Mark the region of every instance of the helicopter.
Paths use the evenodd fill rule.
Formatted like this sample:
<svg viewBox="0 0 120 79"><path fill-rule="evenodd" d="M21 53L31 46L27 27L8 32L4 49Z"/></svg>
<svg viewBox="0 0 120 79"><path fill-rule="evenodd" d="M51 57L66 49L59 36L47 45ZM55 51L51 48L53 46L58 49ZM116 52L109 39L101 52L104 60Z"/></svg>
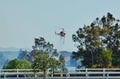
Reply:
<svg viewBox="0 0 120 79"><path fill-rule="evenodd" d="M65 40L66 32L65 33L64 28L61 28L60 31L56 32L55 31L55 35L61 36L60 37L60 43L63 44L64 44Z"/></svg>
<svg viewBox="0 0 120 79"><path fill-rule="evenodd" d="M63 27L60 32L57 33L56 31L55 34L60 36L61 37L65 37L66 35L66 33L65 32Z"/></svg>

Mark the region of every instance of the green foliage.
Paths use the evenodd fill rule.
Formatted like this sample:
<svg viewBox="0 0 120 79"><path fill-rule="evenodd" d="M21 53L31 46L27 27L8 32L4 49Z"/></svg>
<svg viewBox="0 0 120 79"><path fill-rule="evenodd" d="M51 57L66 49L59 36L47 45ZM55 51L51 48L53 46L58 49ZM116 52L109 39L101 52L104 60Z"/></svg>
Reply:
<svg viewBox="0 0 120 79"><path fill-rule="evenodd" d="M120 59L114 59L113 57L112 64L114 64L115 67L120 67Z"/></svg>
<svg viewBox="0 0 120 79"><path fill-rule="evenodd" d="M35 38L34 41L35 45L31 47L33 47L33 49L30 53L30 57L33 59L31 61L33 62L36 57L36 55L37 57L39 53L49 54L51 53L52 56L58 56L58 54L57 49L54 49L54 45L52 43L48 42L42 37L38 38ZM39 52L39 51L40 51L41 52Z"/></svg>
<svg viewBox="0 0 120 79"><path fill-rule="evenodd" d="M51 58L50 56L49 61L49 66L52 71L52 74L54 74L54 72L58 69L56 68L61 68L62 66L62 62L59 61L54 58Z"/></svg>
<svg viewBox="0 0 120 79"><path fill-rule="evenodd" d="M49 56L46 54L42 54L40 53L36 58L33 63L32 66L33 69L41 69L41 71L42 71L49 68L48 64L49 60Z"/></svg>
<svg viewBox="0 0 120 79"><path fill-rule="evenodd" d="M53 51L54 50L53 46L54 48L53 44L49 43L51 42L46 42L46 40L42 37L38 38L35 38L34 42L35 44L35 46L33 46L34 49L38 49L37 48L43 53L49 53Z"/></svg>
<svg viewBox="0 0 120 79"><path fill-rule="evenodd" d="M46 54L39 53L39 54L34 61L32 65L32 67L34 70L35 73L39 68L41 72L42 71L44 73L44 77L46 77L46 73L49 68L51 69L54 74L54 70L59 67L61 67L61 62L57 60L54 58L49 57L49 56L50 55Z"/></svg>
<svg viewBox="0 0 120 79"><path fill-rule="evenodd" d="M3 69L27 69L31 68L31 63L30 63L26 60L22 60L15 59L11 60L7 65L4 65Z"/></svg>
<svg viewBox="0 0 120 79"><path fill-rule="evenodd" d="M54 47L53 44L49 43L51 42L46 42L46 40L42 37L38 38L35 38L34 43L35 41L35 46L33 46L33 51L29 54L32 54L31 58L32 56L32 60L33 62L32 67L34 70L34 72L38 71L38 69L44 73L43 75L45 79L46 75L46 73L48 69L51 69L52 70L52 74L54 74L55 69L59 67L61 67L61 62L55 59L56 58L50 58L56 56L58 56L57 49L52 48ZM49 54L52 53L52 56L50 57Z"/></svg>
<svg viewBox="0 0 120 79"><path fill-rule="evenodd" d="M119 54L120 50L119 51L120 43L120 28L119 24L120 20L116 19L111 13L107 13L107 15L102 17L103 18L98 18L98 17L89 25L84 25L84 27L83 28L79 28L76 32L76 34L73 34L72 37L73 41L78 43L79 45L77 46L78 50L79 56L75 56L78 58L79 57L83 57L84 60L82 62L84 66L89 67L94 66L92 65L97 65L100 61L98 60L99 56L103 57L104 59L104 56L101 56L101 51L104 49L108 48L112 50L112 59L114 59L116 61L120 59L120 52ZM111 64L114 66L115 64L116 63ZM109 56L106 54L109 58L111 56Z"/></svg>
<svg viewBox="0 0 120 79"><path fill-rule="evenodd" d="M112 67L112 50L110 49L104 49L106 50L102 50L99 57L99 62L101 67L106 68Z"/></svg>

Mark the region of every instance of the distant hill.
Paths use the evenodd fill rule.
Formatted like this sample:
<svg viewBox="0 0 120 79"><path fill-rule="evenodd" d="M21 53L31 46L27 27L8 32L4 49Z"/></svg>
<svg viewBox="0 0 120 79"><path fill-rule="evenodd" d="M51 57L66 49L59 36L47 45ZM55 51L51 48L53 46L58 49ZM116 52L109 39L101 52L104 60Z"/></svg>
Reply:
<svg viewBox="0 0 120 79"><path fill-rule="evenodd" d="M15 57L16 59L19 53L19 51L0 51L0 68L2 68L4 64L8 62L8 61L14 59Z"/></svg>
<svg viewBox="0 0 120 79"><path fill-rule="evenodd" d="M73 58L72 57L72 53L67 51L60 51L57 53L60 55L54 58L58 59L61 54L64 58L65 60L65 64L67 68L67 66L71 67L75 67L77 64L76 60ZM32 55L33 57L36 53L35 52L31 53L27 52L28 51L23 51L22 53L21 51L18 57L18 59L26 59L30 61L32 60L30 59L33 59Z"/></svg>
<svg viewBox="0 0 120 79"><path fill-rule="evenodd" d="M28 56L29 52L26 53L21 51L19 48L19 50L17 49L12 49L14 48L7 50L8 49L4 49L4 50L0 48L1 49L0 52L0 70L2 68L4 64L11 60L15 58L22 59L28 58L28 57L25 56ZM77 63L75 59L71 57L72 53L67 51L62 51L58 52L60 56L61 54L65 59L65 63L66 67L74 67L78 64L79 64L81 63ZM30 58L29 56L30 61L31 59Z"/></svg>
<svg viewBox="0 0 120 79"><path fill-rule="evenodd" d="M13 47L9 48L4 48L0 47L0 70L2 68L4 64L5 64L9 61L15 58L17 58L20 52L20 49L18 48L11 48Z"/></svg>
<svg viewBox="0 0 120 79"><path fill-rule="evenodd" d="M20 48L10 47L6 48L0 47L0 51L19 51L20 49L25 50L29 50L31 49L25 48Z"/></svg>
<svg viewBox="0 0 120 79"><path fill-rule="evenodd" d="M0 68L4 67L3 66L7 60L7 58L6 60L4 56L1 52L0 55Z"/></svg>

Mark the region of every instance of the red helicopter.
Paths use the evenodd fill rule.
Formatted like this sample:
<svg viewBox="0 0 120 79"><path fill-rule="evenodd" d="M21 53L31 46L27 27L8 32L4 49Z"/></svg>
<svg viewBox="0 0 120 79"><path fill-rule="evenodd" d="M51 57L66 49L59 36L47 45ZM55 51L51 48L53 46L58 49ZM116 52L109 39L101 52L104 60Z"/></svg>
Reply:
<svg viewBox="0 0 120 79"><path fill-rule="evenodd" d="M60 36L61 37L65 37L66 34L63 27L62 30L58 33L55 32L55 34Z"/></svg>
<svg viewBox="0 0 120 79"><path fill-rule="evenodd" d="M55 36L56 35L60 36L60 40L61 44L64 44L65 40L66 32L65 34L64 28L61 28L61 31L57 32L55 32Z"/></svg>

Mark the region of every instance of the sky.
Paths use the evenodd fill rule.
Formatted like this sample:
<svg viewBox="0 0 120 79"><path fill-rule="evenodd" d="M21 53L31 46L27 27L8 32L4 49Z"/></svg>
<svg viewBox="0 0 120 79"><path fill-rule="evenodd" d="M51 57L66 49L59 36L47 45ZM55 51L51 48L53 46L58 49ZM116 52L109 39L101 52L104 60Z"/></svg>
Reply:
<svg viewBox="0 0 120 79"><path fill-rule="evenodd" d="M50 42L54 44L54 47L60 50L73 51L77 50L72 39L72 34L76 34L75 33L79 28L84 26L84 24L89 25L90 25L91 22L95 20L96 17L101 17L109 12L113 14L116 18L120 19L120 0L0 0L0 47L9 48L9 47L24 48L29 48L31 49L34 44L34 38L38 38L41 36L45 38L45 40ZM65 42L64 44L61 44L60 37L55 35L55 32L61 30L61 28L64 28L66 33Z"/></svg>

